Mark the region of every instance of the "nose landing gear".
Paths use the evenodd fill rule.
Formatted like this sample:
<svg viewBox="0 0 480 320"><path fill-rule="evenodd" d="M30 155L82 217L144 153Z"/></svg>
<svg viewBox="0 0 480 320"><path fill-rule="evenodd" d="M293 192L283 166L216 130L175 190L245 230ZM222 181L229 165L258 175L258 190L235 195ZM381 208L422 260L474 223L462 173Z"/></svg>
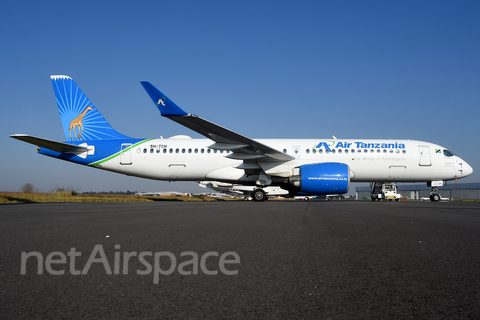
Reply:
<svg viewBox="0 0 480 320"><path fill-rule="evenodd" d="M429 183L427 181L427 185L433 190L430 193L430 200L433 202L438 202L440 199L441 201L441 196L437 193L438 189L437 186L441 186L443 185L443 181L439 180L441 181L433 181Z"/></svg>
<svg viewBox="0 0 480 320"><path fill-rule="evenodd" d="M437 189L436 187L432 187L432 192L430 194L430 200L433 202L438 202L441 198L441 197L437 192L436 194Z"/></svg>

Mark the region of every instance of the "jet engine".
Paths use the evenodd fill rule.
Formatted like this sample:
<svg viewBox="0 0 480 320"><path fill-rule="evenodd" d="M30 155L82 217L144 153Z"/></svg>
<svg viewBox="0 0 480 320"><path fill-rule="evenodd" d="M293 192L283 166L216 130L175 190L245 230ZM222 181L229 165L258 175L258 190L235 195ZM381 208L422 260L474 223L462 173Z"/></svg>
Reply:
<svg viewBox="0 0 480 320"><path fill-rule="evenodd" d="M348 192L350 181L350 170L347 164L341 163L327 162L329 163L321 163L309 164L296 167L293 170L293 174L290 178L290 183L297 189L299 193L311 195L336 194L342 194Z"/></svg>

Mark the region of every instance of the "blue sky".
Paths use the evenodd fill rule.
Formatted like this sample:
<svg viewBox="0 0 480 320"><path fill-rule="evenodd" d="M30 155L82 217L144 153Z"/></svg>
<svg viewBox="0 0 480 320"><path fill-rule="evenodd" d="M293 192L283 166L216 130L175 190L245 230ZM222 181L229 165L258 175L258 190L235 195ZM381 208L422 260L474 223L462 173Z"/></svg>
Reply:
<svg viewBox="0 0 480 320"><path fill-rule="evenodd" d="M71 76L114 128L127 136L147 138L180 134L199 135L161 116L141 86L139 81L150 81L184 109L252 138L355 138L414 139L437 143L450 149L474 167L474 174L461 182L480 182L479 122L480 110L480 3L475 1L116 1L17 1L3 4L0 13L2 47L0 51L2 112L0 119L0 140L3 146L0 191L18 191L24 183L30 182L43 191L50 191L59 186L84 191L120 190L197 191L196 183L161 182L123 176L52 159L37 154L34 146L9 138L11 134L24 133L55 140L65 140L49 75L64 74Z"/></svg>

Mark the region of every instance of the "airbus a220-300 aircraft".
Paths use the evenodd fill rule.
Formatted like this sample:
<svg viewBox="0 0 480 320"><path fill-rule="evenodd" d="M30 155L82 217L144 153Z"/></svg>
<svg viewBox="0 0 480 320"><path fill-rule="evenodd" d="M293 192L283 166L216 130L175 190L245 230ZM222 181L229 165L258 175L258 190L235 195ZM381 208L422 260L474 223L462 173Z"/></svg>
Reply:
<svg viewBox="0 0 480 320"><path fill-rule="evenodd" d="M63 143L18 133L10 137L39 146L38 153L55 158L114 172L150 179L172 181L214 181L255 187L250 194L255 201L265 201L267 187L277 187L288 191L289 196L304 195L342 194L348 191L350 182L368 182L376 184L387 182L425 182L432 187L431 200L437 202L440 198L436 190L444 181L464 178L474 171L466 162L442 146L427 142L411 140L321 139L251 139L192 114L185 112L149 82L140 82L160 111L162 115L206 137L206 139L192 139L187 136L176 136L166 139L137 139L126 136L114 130L71 78L67 76L56 75L51 77L66 139Z"/></svg>

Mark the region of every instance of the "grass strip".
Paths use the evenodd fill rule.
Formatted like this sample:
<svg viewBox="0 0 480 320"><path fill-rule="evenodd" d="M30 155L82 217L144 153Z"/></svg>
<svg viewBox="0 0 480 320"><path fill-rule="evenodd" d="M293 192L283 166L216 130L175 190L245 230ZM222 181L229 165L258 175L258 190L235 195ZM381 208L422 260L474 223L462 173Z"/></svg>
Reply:
<svg viewBox="0 0 480 320"><path fill-rule="evenodd" d="M33 193L11 192L0 192L0 203L54 203L77 202L134 202L157 201L222 201L226 199L207 197L179 196L142 196L120 195L99 195L75 194L69 191L61 191L54 193Z"/></svg>

